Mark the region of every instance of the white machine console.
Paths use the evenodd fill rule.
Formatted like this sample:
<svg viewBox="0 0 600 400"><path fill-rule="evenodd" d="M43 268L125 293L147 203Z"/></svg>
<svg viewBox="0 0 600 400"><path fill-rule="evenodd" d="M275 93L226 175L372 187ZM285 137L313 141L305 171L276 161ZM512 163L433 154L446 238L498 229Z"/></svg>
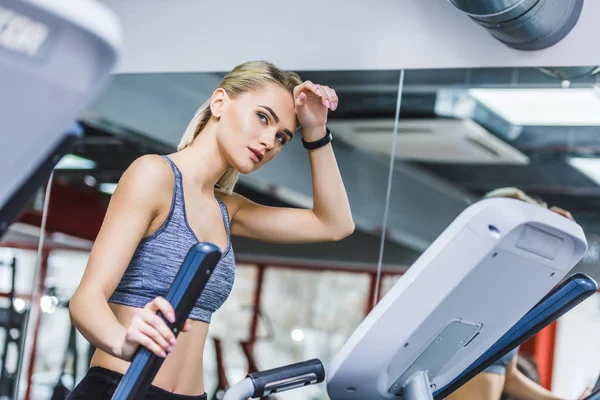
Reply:
<svg viewBox="0 0 600 400"><path fill-rule="evenodd" d="M472 205L459 215L398 281L357 328L333 359L328 370L327 386L330 399L389 399L401 397L406 400L432 399L432 391L447 385L489 348L522 317L568 273L583 256L587 248L585 236L579 225L549 210L514 199L497 198L484 200Z"/></svg>
<svg viewBox="0 0 600 400"><path fill-rule="evenodd" d="M78 130L70 128L80 112L98 96L109 82L122 45L120 26L115 15L99 2L92 0L0 0L0 153L3 167L0 171L0 236L33 193L49 175L56 163L73 143L72 137L78 135Z"/></svg>

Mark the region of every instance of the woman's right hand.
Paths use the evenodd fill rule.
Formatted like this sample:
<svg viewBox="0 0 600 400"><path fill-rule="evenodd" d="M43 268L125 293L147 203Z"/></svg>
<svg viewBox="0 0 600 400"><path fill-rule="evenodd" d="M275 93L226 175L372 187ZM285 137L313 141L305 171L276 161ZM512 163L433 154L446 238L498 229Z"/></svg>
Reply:
<svg viewBox="0 0 600 400"><path fill-rule="evenodd" d="M119 358L127 361L131 361L138 347L142 345L158 356L164 358L173 351L176 342L176 338L174 334L162 318L156 314L159 310L167 319L171 323L175 322L175 317L174 310L170 303L162 297L156 297L153 301L149 302L144 308L135 310L135 313L126 332L120 351ZM189 332L189 324L185 322L182 332Z"/></svg>

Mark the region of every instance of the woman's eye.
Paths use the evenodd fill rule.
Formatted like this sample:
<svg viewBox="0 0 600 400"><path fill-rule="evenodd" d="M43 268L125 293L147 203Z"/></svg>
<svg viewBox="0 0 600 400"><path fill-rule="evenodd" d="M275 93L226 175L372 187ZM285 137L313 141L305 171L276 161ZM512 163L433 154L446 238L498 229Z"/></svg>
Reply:
<svg viewBox="0 0 600 400"><path fill-rule="evenodd" d="M281 144L285 144L287 141L286 137L285 136L281 134L277 134L277 139Z"/></svg>
<svg viewBox="0 0 600 400"><path fill-rule="evenodd" d="M266 115L262 113L258 112L257 115L262 124L268 124L268 119Z"/></svg>

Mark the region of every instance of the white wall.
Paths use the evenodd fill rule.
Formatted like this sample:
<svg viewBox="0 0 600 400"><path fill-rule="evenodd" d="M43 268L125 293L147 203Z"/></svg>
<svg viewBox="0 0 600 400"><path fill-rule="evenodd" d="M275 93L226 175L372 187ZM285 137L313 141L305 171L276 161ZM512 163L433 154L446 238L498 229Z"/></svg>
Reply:
<svg viewBox="0 0 600 400"><path fill-rule="evenodd" d="M228 70L238 63L252 59L267 59L286 69L303 70L454 68L474 67L584 65L600 65L600 52L594 51L600 31L596 16L600 14L600 1L586 0L578 25L565 39L552 48L535 52L526 52L510 49L493 38L481 27L462 14L445 0L305 0L301 2L274 0L239 1L157 0L103 0L120 17L123 27L125 51L117 72L218 71Z"/></svg>
<svg viewBox="0 0 600 400"><path fill-rule="evenodd" d="M553 377L553 391L562 398L578 398L586 386L593 386L600 372L600 294L597 293L583 302L558 320Z"/></svg>

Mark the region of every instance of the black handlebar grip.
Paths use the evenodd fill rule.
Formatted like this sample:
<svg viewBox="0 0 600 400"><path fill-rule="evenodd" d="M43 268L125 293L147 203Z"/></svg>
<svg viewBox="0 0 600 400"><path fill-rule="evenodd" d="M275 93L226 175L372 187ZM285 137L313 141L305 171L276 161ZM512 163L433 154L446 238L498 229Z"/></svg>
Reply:
<svg viewBox="0 0 600 400"><path fill-rule="evenodd" d="M255 398L266 396L275 393L322 382L325 378L325 371L320 359L312 359L306 361L269 370L253 373L248 375L254 385L255 391L252 397Z"/></svg>
<svg viewBox="0 0 600 400"><path fill-rule="evenodd" d="M166 299L172 306L175 312L175 321L172 325L160 312L158 314L167 324L177 337L205 286L221 256L221 251L212 243L198 243L190 249L168 292ZM143 398L164 360L163 358L157 356L145 347L139 346L126 373L120 382L111 400L126 400Z"/></svg>

